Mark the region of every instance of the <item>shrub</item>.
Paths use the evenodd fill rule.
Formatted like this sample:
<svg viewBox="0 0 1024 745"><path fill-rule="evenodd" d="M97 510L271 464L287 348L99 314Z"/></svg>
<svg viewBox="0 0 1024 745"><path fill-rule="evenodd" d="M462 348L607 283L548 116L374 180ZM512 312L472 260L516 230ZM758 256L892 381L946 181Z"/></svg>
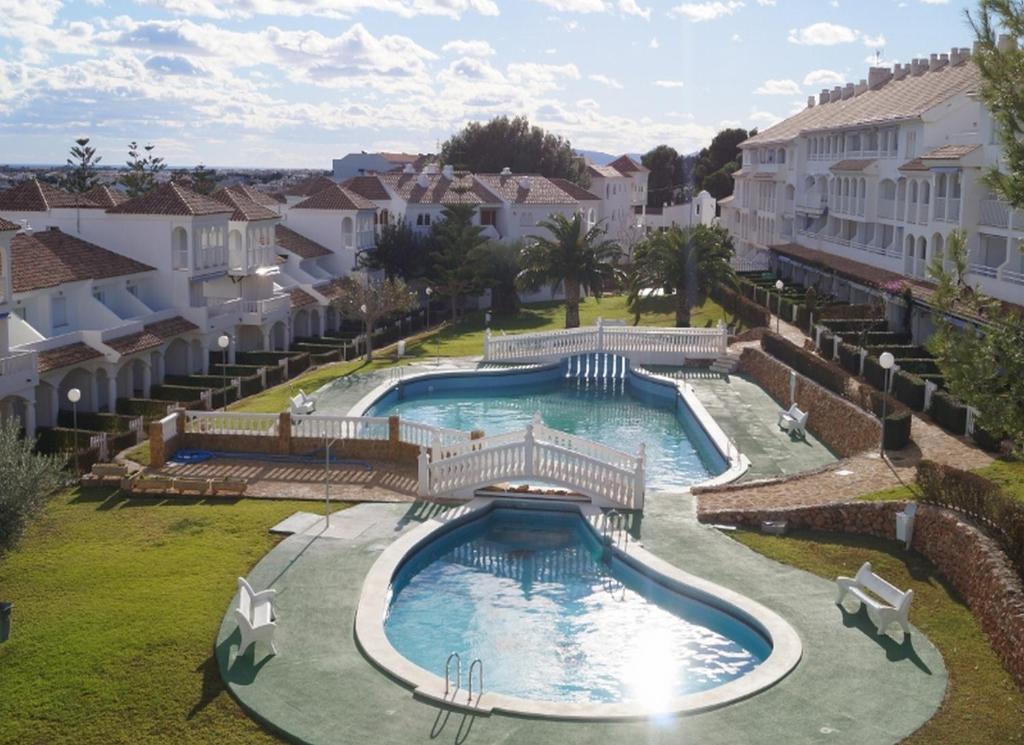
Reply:
<svg viewBox="0 0 1024 745"><path fill-rule="evenodd" d="M922 411L924 407L925 389L924 380L909 372L901 370L893 377L893 387L892 391L896 398L914 410Z"/></svg>
<svg viewBox="0 0 1024 745"><path fill-rule="evenodd" d="M1003 438L993 435L975 424L974 431L971 436L974 441L983 449L990 452L998 452L1001 448Z"/></svg>
<svg viewBox="0 0 1024 745"><path fill-rule="evenodd" d="M820 355L827 359L832 359L832 355L834 342L834 334L826 330L821 333L820 338Z"/></svg>
<svg viewBox="0 0 1024 745"><path fill-rule="evenodd" d="M164 400L132 398L130 399L118 399L116 406L118 413L123 415L138 416L142 416L146 419L157 419L162 418L166 415L169 402Z"/></svg>
<svg viewBox="0 0 1024 745"><path fill-rule="evenodd" d="M843 342L839 346L839 363L846 371L852 375L859 375L860 371L860 357L859 348L854 345Z"/></svg>
<svg viewBox="0 0 1024 745"><path fill-rule="evenodd" d="M938 424L952 434L961 435L965 432L967 417L967 407L952 395L944 391L937 391L932 397L929 413Z"/></svg>
<svg viewBox="0 0 1024 745"><path fill-rule="evenodd" d="M879 390L885 389L885 371L881 366L878 357L869 355L865 360L864 371L863 376L866 381Z"/></svg>
<svg viewBox="0 0 1024 745"><path fill-rule="evenodd" d="M879 319L883 318L883 313L880 306L872 305L864 305L836 304L822 310L821 317L824 319Z"/></svg>
<svg viewBox="0 0 1024 745"><path fill-rule="evenodd" d="M0 422L0 555L11 549L22 534L29 520L41 511L50 497L63 484L63 460L56 456L34 453L34 443L20 437L20 425L14 418Z"/></svg>
<svg viewBox="0 0 1024 745"><path fill-rule="evenodd" d="M847 336L860 334L861 332L882 331L887 331L887 325L885 321L871 318L844 318L842 319L826 319L821 322L827 326L835 333Z"/></svg>
<svg viewBox="0 0 1024 745"><path fill-rule="evenodd" d="M762 348L765 352L781 361L790 367L826 388L840 395L844 395L847 377L843 371L812 353L795 346L782 337L770 332L764 335L761 341Z"/></svg>
<svg viewBox="0 0 1024 745"><path fill-rule="evenodd" d="M770 315L766 310L742 295L726 287L716 286L711 293L711 298L725 310L739 319L742 324L750 328L765 327L769 325Z"/></svg>

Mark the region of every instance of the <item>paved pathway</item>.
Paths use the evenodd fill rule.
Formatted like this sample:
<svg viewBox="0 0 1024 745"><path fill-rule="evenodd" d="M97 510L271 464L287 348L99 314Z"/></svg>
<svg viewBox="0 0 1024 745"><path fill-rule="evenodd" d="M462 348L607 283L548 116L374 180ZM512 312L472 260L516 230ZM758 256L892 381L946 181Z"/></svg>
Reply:
<svg viewBox="0 0 1024 745"><path fill-rule="evenodd" d="M903 644L888 636L878 638L862 613L850 614L834 605L834 584L769 560L694 520L691 499L683 495L651 497L640 531L645 546L672 563L752 597L782 614L796 628L804 645L804 657L794 671L774 687L746 700L703 714L626 723L576 723L543 721L497 715L478 718L445 712L413 698L412 693L377 670L359 653L353 638L354 613L363 578L383 548L402 532L441 508L420 502L410 505L362 505L332 516L330 538L322 534L322 521L282 542L258 564L249 577L256 589L277 589L277 657L236 656L238 638L231 612L227 613L217 638L216 654L223 677L244 707L299 740L312 743L515 743L573 745L617 743L729 745L763 742L875 745L898 742L932 716L942 699L948 678L937 650L917 631ZM643 633L638 629L623 629L623 633ZM516 643L534 643L526 636Z"/></svg>

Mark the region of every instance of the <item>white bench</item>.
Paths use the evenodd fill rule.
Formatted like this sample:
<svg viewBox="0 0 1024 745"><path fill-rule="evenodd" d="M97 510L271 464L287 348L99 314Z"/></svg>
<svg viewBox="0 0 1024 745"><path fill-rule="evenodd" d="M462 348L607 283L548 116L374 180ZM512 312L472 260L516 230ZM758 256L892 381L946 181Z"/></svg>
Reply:
<svg viewBox="0 0 1024 745"><path fill-rule="evenodd" d="M297 415L313 414L316 409L316 404L314 399L308 396L300 389L297 395L290 398L291 406L291 413Z"/></svg>
<svg viewBox="0 0 1024 745"><path fill-rule="evenodd" d="M883 635L890 624L895 621L899 623L906 634L910 633L908 615L913 596L913 590L902 591L889 583L873 572L870 562L864 562L854 578L838 577L836 581L838 588L837 604L841 604L848 593L852 595L868 608L869 617L873 612L878 636Z"/></svg>
<svg viewBox="0 0 1024 745"><path fill-rule="evenodd" d="M794 403L789 410L781 411L779 415L778 426L783 430L792 434L796 434L802 437L806 437L806 426L809 413L802 410Z"/></svg>
<svg viewBox="0 0 1024 745"><path fill-rule="evenodd" d="M241 637L238 655L243 655L249 646L260 640L270 645L272 654L276 655L277 651L273 641L274 631L276 627L272 605L272 600L277 591L270 589L256 593L244 578L238 577L239 600L235 615Z"/></svg>

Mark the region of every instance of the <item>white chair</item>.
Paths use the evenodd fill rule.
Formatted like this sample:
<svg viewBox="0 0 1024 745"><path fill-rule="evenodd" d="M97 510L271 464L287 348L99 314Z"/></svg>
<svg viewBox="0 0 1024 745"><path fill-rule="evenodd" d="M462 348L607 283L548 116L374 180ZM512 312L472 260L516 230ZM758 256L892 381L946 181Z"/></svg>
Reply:
<svg viewBox="0 0 1024 745"><path fill-rule="evenodd" d="M913 590L901 591L874 573L869 562L865 562L859 570L854 578L838 577L836 581L838 587L837 604L841 604L848 593L852 595L868 608L869 617L873 614L873 619L877 627L877 635L881 636L892 622L899 622L905 634L910 634L909 619L909 610L913 597Z"/></svg>
<svg viewBox="0 0 1024 745"><path fill-rule="evenodd" d="M316 411L316 404L315 400L306 394L300 389L297 395L290 398L291 406L291 413L295 415L312 414Z"/></svg>
<svg viewBox="0 0 1024 745"><path fill-rule="evenodd" d="M258 641L263 641L269 645L273 655L278 654L273 639L276 626L272 603L276 590L270 589L256 593L244 578L238 577L239 600L235 615L241 636L241 640L238 651L240 657L250 646Z"/></svg>
<svg viewBox="0 0 1024 745"><path fill-rule="evenodd" d="M779 415L778 426L783 430L791 434L795 434L801 437L806 437L806 428L809 412L802 411L795 403L786 411L781 411Z"/></svg>

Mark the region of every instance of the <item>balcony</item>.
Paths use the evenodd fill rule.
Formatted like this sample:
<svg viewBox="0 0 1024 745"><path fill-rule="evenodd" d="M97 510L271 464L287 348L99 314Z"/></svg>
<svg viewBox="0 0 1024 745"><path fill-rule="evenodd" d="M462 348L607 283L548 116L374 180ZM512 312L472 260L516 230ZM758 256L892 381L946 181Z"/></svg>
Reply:
<svg viewBox="0 0 1024 745"><path fill-rule="evenodd" d="M231 314L236 314L241 312L242 301L238 298L228 300L224 300L213 298L207 298L207 307L209 316L213 317Z"/></svg>
<svg viewBox="0 0 1024 745"><path fill-rule="evenodd" d="M969 266L969 272L979 276L992 278L996 278L999 272L998 267L990 266L985 264L971 263Z"/></svg>
<svg viewBox="0 0 1024 745"><path fill-rule="evenodd" d="M38 353L34 350L24 352L11 352L4 356L0 356L0 398L28 389L33 389L38 383Z"/></svg>
<svg viewBox="0 0 1024 745"><path fill-rule="evenodd" d="M1003 269L999 277L1004 281L1019 285L1024 285L1024 272L1007 269Z"/></svg>
<svg viewBox="0 0 1024 745"><path fill-rule="evenodd" d="M244 315L242 323L252 325L260 325L271 316L287 313L290 307L290 295L282 294L265 299L257 300L241 300L241 311Z"/></svg>
<svg viewBox="0 0 1024 745"><path fill-rule="evenodd" d="M828 200L827 195L812 193L801 196L798 200L798 208L806 211L821 212L828 204Z"/></svg>
<svg viewBox="0 0 1024 745"><path fill-rule="evenodd" d="M981 225L995 227L1004 229L1009 227L1010 217L1010 207L1008 203L998 200L990 200L981 200L979 223Z"/></svg>

